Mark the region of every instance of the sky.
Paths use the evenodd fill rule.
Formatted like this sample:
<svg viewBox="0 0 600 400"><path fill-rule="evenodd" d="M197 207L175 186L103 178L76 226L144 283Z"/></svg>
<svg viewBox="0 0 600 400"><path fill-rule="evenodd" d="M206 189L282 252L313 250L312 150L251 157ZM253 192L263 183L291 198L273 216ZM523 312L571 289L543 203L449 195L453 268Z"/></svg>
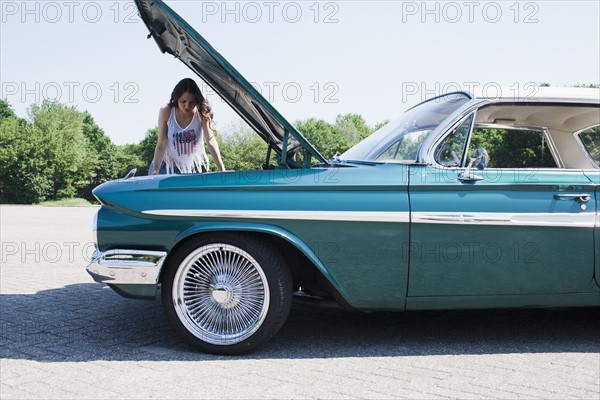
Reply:
<svg viewBox="0 0 600 400"><path fill-rule="evenodd" d="M500 87L520 87L547 82L555 86L600 83L600 1L281 1L165 1L202 35L291 122L314 117L333 122L338 114L360 113L370 125L399 116L405 109L430 97L463 88L477 90ZM8 102L19 116L26 117L31 104L48 99L89 111L115 144L137 143L157 124L158 110L165 105L175 84L184 77L195 78L214 109L216 128L226 132L240 118L179 60L161 53L137 14L133 1L19 1L0 0L0 97Z"/></svg>

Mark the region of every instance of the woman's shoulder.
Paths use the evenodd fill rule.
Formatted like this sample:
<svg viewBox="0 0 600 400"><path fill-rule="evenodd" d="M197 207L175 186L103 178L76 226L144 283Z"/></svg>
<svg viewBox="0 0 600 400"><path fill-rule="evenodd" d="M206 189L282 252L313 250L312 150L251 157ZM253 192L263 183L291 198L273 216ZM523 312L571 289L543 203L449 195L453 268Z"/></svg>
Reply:
<svg viewBox="0 0 600 400"><path fill-rule="evenodd" d="M172 108L171 106L167 105L163 106L165 107L161 107L159 111L160 115L170 115Z"/></svg>
<svg viewBox="0 0 600 400"><path fill-rule="evenodd" d="M165 123L169 120L172 108L168 105L165 106L160 108L159 113L159 121L164 121Z"/></svg>

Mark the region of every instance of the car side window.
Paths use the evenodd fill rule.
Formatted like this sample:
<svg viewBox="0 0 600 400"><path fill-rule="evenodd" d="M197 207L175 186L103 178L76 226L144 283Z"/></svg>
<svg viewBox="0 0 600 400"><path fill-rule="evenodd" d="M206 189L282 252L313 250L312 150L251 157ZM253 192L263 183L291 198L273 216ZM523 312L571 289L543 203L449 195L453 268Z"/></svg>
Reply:
<svg viewBox="0 0 600 400"><path fill-rule="evenodd" d="M583 143L584 147L596 165L600 165L600 125L586 130L581 132L577 135L580 141Z"/></svg>
<svg viewBox="0 0 600 400"><path fill-rule="evenodd" d="M435 152L435 159L438 164L449 167L461 166L462 161L467 141L471 128L473 122L474 114L472 114L464 120L451 134L447 136L437 148Z"/></svg>
<svg viewBox="0 0 600 400"><path fill-rule="evenodd" d="M488 167L493 168L558 168L551 151L544 132L540 130L482 127L476 126L471 137L469 149L469 155L476 148L481 147L488 151L489 159Z"/></svg>

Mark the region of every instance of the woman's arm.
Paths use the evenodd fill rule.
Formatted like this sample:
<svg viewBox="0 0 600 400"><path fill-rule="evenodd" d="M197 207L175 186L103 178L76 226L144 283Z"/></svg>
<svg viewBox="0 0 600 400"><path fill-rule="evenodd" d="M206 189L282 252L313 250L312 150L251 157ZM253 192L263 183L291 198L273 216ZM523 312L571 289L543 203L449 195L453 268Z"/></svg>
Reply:
<svg viewBox="0 0 600 400"><path fill-rule="evenodd" d="M207 119L202 119L203 130L205 133L206 140L209 151L219 171L226 171L222 160L218 143L216 139L213 131L210 127L210 121L207 117Z"/></svg>
<svg viewBox="0 0 600 400"><path fill-rule="evenodd" d="M152 175L156 175L159 171L164 157L167 144L167 122L170 115L170 108L171 107L167 106L160 109L158 121L158 133L157 144L155 148L154 156L153 161L153 169L151 172Z"/></svg>

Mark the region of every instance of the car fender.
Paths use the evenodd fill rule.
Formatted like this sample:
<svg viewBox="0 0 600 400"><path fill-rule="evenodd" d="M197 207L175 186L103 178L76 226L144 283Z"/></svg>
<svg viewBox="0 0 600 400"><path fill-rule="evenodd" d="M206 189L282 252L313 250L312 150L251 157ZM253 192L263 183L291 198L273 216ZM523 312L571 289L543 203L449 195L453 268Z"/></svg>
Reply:
<svg viewBox="0 0 600 400"><path fill-rule="evenodd" d="M183 241L195 235L210 232L253 232L271 235L285 240L295 247L307 257L309 261L313 263L319 271L339 293L342 297L346 298L344 291L316 253L300 238L287 230L277 226L266 224L262 224L242 222L217 222L206 224L208 223L197 224L179 233L176 238L176 246Z"/></svg>

